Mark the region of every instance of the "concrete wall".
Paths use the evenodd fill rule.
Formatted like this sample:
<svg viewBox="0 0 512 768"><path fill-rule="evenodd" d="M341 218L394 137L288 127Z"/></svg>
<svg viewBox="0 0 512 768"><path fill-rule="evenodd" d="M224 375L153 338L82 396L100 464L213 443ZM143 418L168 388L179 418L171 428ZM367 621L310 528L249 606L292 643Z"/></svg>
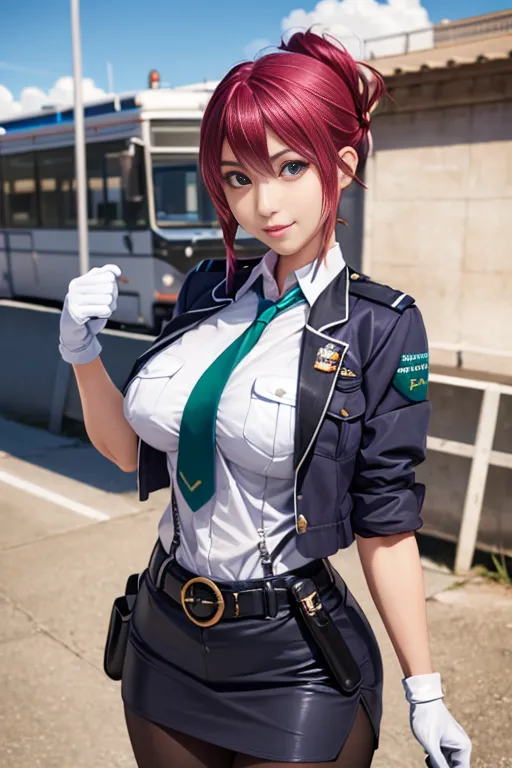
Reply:
<svg viewBox="0 0 512 768"><path fill-rule="evenodd" d="M61 361L58 349L60 311L55 309L21 305L16 302L0 301L0 413L5 416L28 421L47 428L52 420L52 409L80 422L83 418L79 395L71 367ZM153 337L117 331L108 330L101 333L99 338L102 345L102 360L116 386L121 387L126 379L136 358L150 345Z"/></svg>
<svg viewBox="0 0 512 768"><path fill-rule="evenodd" d="M363 270L374 278L412 294L424 316L432 350L432 363L456 367L460 350L459 364L465 369L512 376L512 103L509 99L490 103L444 106L393 111L389 109L375 116L372 131L376 150L367 167ZM430 85L432 100L435 89Z"/></svg>

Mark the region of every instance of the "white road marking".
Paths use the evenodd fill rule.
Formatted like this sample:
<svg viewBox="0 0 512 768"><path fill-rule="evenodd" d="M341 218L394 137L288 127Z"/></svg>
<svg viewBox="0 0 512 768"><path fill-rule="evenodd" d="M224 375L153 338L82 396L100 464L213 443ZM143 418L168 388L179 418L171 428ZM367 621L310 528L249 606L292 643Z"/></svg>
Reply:
<svg viewBox="0 0 512 768"><path fill-rule="evenodd" d="M4 471L0 470L0 481L62 507L75 512L81 515L96 520L101 521L110 520L109 516L99 511L78 502L76 502L58 493L49 490Z"/></svg>

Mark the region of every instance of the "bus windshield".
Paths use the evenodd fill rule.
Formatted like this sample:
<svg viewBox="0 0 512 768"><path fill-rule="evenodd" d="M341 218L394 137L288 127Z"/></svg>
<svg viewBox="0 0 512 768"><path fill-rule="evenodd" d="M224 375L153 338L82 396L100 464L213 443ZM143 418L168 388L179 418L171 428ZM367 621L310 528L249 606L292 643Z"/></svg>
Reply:
<svg viewBox="0 0 512 768"><path fill-rule="evenodd" d="M179 158L172 155L154 154L152 159L153 165L153 181L155 205L155 215L157 224L161 226L176 224L187 224L207 226L218 226L216 213L211 200L199 177L196 158Z"/></svg>

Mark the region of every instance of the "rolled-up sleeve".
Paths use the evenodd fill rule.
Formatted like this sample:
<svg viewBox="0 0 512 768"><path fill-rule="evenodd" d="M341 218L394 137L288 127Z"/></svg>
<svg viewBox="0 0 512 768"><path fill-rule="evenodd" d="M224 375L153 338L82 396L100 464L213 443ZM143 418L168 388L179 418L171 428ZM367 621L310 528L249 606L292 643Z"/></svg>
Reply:
<svg viewBox="0 0 512 768"><path fill-rule="evenodd" d="M415 467L425 459L427 434L430 417L430 403L426 400L428 375L428 344L422 317L417 307L411 306L401 315L368 364L364 376L367 405L361 443L356 462L355 473L350 488L353 505L351 514L353 533L363 537L383 536L413 531L422 527L421 512L425 490L424 486L415 481Z"/></svg>

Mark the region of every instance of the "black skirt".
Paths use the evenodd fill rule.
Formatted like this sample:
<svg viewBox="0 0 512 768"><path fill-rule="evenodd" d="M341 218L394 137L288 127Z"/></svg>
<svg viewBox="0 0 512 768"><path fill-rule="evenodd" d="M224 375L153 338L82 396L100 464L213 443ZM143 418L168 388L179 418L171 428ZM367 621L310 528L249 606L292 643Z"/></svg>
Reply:
<svg viewBox="0 0 512 768"><path fill-rule="evenodd" d="M361 608L337 573L334 585L321 594L322 601L360 666L364 681L357 692L349 696L338 690L295 610L285 607L273 618L222 621L210 628L200 628L187 618L181 606L154 585L147 571L143 575L132 618L122 680L122 695L125 705L143 718L224 748L264 759L285 762L328 762L336 759L350 731L360 703L366 709L372 724L377 748L382 710L382 662L375 636ZM234 589L248 589L251 582L239 582ZM181 569L187 579L194 575Z"/></svg>

